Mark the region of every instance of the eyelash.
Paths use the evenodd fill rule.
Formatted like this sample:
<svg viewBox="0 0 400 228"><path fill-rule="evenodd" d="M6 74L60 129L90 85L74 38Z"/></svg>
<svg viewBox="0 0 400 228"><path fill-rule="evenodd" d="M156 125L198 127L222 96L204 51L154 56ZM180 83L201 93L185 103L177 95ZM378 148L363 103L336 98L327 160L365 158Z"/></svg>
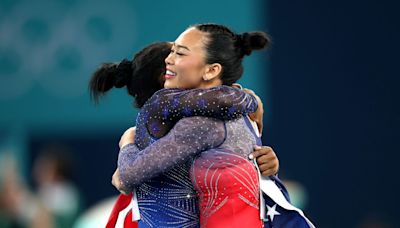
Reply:
<svg viewBox="0 0 400 228"><path fill-rule="evenodd" d="M183 53L175 52L175 51L171 49L171 53L175 53L174 52L179 56L183 56L184 54Z"/></svg>

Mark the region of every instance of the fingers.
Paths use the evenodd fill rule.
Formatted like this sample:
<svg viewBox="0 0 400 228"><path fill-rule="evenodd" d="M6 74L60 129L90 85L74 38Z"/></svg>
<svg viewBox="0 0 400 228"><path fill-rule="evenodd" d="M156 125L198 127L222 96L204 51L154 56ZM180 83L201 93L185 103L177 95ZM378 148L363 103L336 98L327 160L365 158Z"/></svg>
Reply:
<svg viewBox="0 0 400 228"><path fill-rule="evenodd" d="M267 163L259 164L259 168L261 172L263 172L271 169L275 169L276 164L275 166L274 162L270 162L272 163Z"/></svg>
<svg viewBox="0 0 400 228"><path fill-rule="evenodd" d="M252 95L257 96L254 91L246 88L243 88L242 90L247 93Z"/></svg>
<svg viewBox="0 0 400 228"><path fill-rule="evenodd" d="M269 176L277 174L279 169L279 163L277 159L272 159L265 163L260 164L258 162L260 171L263 176Z"/></svg>
<svg viewBox="0 0 400 228"><path fill-rule="evenodd" d="M254 151L249 155L249 159L253 159L258 157L262 155L263 154L265 153L259 149L262 147L258 146L255 146Z"/></svg>
<svg viewBox="0 0 400 228"><path fill-rule="evenodd" d="M261 118L261 122L258 122L257 125L260 137L262 134L263 126L263 122Z"/></svg>
<svg viewBox="0 0 400 228"><path fill-rule="evenodd" d="M136 127L132 127L128 129L127 129L121 137L119 143L119 148L121 149L126 145L132 143L134 143L136 131Z"/></svg>
<svg viewBox="0 0 400 228"><path fill-rule="evenodd" d="M262 101L259 96L257 96L254 92L254 91L247 89L243 89L243 91L254 96L256 98L258 105L258 107L256 111L252 113L249 114L250 119L256 122L257 124L258 130L260 134L260 136L262 135L263 123L263 116L264 110Z"/></svg>
<svg viewBox="0 0 400 228"><path fill-rule="evenodd" d="M267 169L269 170L261 171L260 169L261 174L264 176L272 176L276 174L277 174L277 170L275 169Z"/></svg>
<svg viewBox="0 0 400 228"><path fill-rule="evenodd" d="M111 182L114 187L121 193L125 195L126 195L130 194L122 189L122 184L119 177L119 169L117 168L112 177L112 181Z"/></svg>
<svg viewBox="0 0 400 228"><path fill-rule="evenodd" d="M119 176L119 169L117 168L112 177L112 181L111 182L113 186L119 190L121 188L121 184Z"/></svg>
<svg viewBox="0 0 400 228"><path fill-rule="evenodd" d="M119 142L119 148L121 151L122 148L122 144L123 142L122 137Z"/></svg>
<svg viewBox="0 0 400 228"><path fill-rule="evenodd" d="M271 154L267 154L259 156L256 160L258 165L260 166L264 164L272 163L276 162L273 160L277 160L275 156Z"/></svg>
<svg viewBox="0 0 400 228"><path fill-rule="evenodd" d="M232 87L240 89L243 89L242 85L238 83L234 83L233 82Z"/></svg>
<svg viewBox="0 0 400 228"><path fill-rule="evenodd" d="M248 115L252 121L256 122L258 126L257 120L258 122L258 116L256 112L252 113L249 113Z"/></svg>
<svg viewBox="0 0 400 228"><path fill-rule="evenodd" d="M271 147L265 146L255 146L254 149L254 151L250 154L254 157L252 158L257 158L261 156L262 155L266 155L272 153L274 153Z"/></svg>
<svg viewBox="0 0 400 228"><path fill-rule="evenodd" d="M117 176L118 172L118 169L115 169L117 170L113 173L112 177L112 181L111 182L113 186L118 187L117 184L118 182L115 180L119 177Z"/></svg>
<svg viewBox="0 0 400 228"><path fill-rule="evenodd" d="M278 172L279 168L279 161L275 153L271 147L265 146L262 147L256 146L253 153L251 153L249 157L250 159L255 158L259 167L261 174L265 176L269 176L274 175Z"/></svg>

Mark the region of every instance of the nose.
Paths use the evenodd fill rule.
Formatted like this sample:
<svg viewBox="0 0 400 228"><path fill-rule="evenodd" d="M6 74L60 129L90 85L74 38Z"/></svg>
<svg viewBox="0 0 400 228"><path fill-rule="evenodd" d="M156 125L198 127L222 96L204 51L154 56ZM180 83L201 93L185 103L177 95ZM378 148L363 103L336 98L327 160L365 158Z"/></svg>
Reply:
<svg viewBox="0 0 400 228"><path fill-rule="evenodd" d="M173 56L171 52L166 58L165 61L166 65L172 65L173 63Z"/></svg>

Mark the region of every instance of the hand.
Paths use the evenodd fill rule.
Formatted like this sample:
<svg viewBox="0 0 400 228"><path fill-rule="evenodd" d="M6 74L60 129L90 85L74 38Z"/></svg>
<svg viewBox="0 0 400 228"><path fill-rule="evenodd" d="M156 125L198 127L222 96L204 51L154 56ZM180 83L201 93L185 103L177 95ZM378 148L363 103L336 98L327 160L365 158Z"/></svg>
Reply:
<svg viewBox="0 0 400 228"><path fill-rule="evenodd" d="M263 147L256 146L253 153L252 152L249 156L250 159L256 159L258 165L261 173L264 176L269 176L277 174L277 173L279 169L279 161L275 153L271 147L265 146L261 146Z"/></svg>
<svg viewBox="0 0 400 228"><path fill-rule="evenodd" d="M136 142L135 141L135 139L136 127L132 127L128 129L123 133L123 134L120 139L119 144L119 148L122 149L125 145Z"/></svg>
<svg viewBox="0 0 400 228"><path fill-rule="evenodd" d="M123 194L127 195L129 193L126 193L126 192L122 190L122 184L120 179L119 170L118 168L117 168L112 177L112 185L119 191Z"/></svg>
<svg viewBox="0 0 400 228"><path fill-rule="evenodd" d="M260 136L262 135L263 125L263 115L264 113L263 104L259 96L257 96L254 92L254 91L247 89L243 89L243 91L254 96L256 99L258 103L258 107L256 111L257 112L251 113L249 115L250 119L256 122L257 124L260 135Z"/></svg>
<svg viewBox="0 0 400 228"><path fill-rule="evenodd" d="M240 90L243 89L242 85L238 83L234 83L230 86L232 87L240 89Z"/></svg>

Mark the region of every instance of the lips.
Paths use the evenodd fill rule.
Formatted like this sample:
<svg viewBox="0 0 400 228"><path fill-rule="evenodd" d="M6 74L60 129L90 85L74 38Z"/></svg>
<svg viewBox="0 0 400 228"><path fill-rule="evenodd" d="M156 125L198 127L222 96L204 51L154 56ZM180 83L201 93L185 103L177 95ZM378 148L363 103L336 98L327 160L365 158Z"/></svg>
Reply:
<svg viewBox="0 0 400 228"><path fill-rule="evenodd" d="M165 75L165 79L170 79L175 77L176 75L176 73L168 69L167 68Z"/></svg>

